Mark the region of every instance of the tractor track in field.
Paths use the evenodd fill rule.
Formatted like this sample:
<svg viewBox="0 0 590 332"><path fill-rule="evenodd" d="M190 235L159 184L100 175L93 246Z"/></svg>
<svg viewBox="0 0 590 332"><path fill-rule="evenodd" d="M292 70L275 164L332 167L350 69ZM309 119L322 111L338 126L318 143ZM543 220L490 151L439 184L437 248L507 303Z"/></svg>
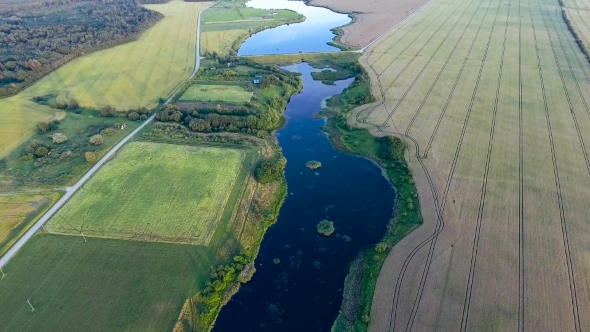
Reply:
<svg viewBox="0 0 590 332"><path fill-rule="evenodd" d="M379 73L375 70L372 64L367 63L372 69L375 73L382 98L382 101L362 111L363 112L368 111L366 115L363 114L364 117L361 121L360 116L360 112L356 114L357 122L367 123L367 119L374 111L378 106L384 105L385 101L385 95L393 85L405 71L410 65L416 59L420 53L428 44L428 43L445 24L457 11L456 8L435 31L427 41L423 45L413 56L409 62L406 65L396 76L393 80L387 87L384 92L382 86L380 76L411 46L412 46L414 41L418 39L430 26L434 21L431 22L419 35L415 37L413 41L406 46L384 69ZM396 42L392 47L398 43ZM387 52L382 53L386 54Z"/></svg>
<svg viewBox="0 0 590 332"><path fill-rule="evenodd" d="M500 94L506 45L508 26L511 10L509 6L508 13L506 18L500 65L498 73L492 120L490 131L485 165L481 192L480 196L480 200L476 222L476 228L474 237L467 285L463 307L461 325L461 331L467 331L470 307L478 253L480 236L485 205L489 172L493 147L494 134ZM520 0L519 1L519 22L520 20ZM520 67L519 72L520 75Z"/></svg>
<svg viewBox="0 0 590 332"><path fill-rule="evenodd" d="M522 67L522 54L521 49L522 45L522 26L521 1L519 0L519 10L518 14L519 30L519 57L518 66L519 98L519 118L518 122L519 158L519 163L518 168L519 172L518 187L519 185L518 193L519 201L518 208L519 238L518 242L519 258L519 270L518 274L519 278L518 332L524 332L524 315L526 302L525 293L526 288L525 277L525 268L524 264L525 260L524 243L524 135L523 106ZM530 0L528 0L532 29L535 36L535 44L536 42L536 33L530 4ZM539 48L535 47L537 52Z"/></svg>
<svg viewBox="0 0 590 332"><path fill-rule="evenodd" d="M563 198L556 155L553 140L550 117L547 105L545 108L547 125L550 137L555 184L559 210L562 235L568 273L571 300L575 330L578 332L581 331L581 327L579 315L576 287L570 248ZM548 36L559 74L570 109L570 113L574 116L574 112L573 108L567 87L563 78L563 74L561 68L550 33L548 32ZM541 11L544 25L547 31L547 25L546 18L543 11ZM576 130L579 137L582 138L576 121ZM567 60L566 51L562 49ZM575 75L572 79L576 80Z"/></svg>
<svg viewBox="0 0 590 332"><path fill-rule="evenodd" d="M444 221L441 209L445 204L448 193L450 180L448 181L442 203L440 205L431 175L423 162L426 155L421 156L419 143L412 137L407 134L407 129L405 134L401 135L413 142L415 149L415 154L416 158L424 172L433 196L437 218L437 222L434 233L417 245L408 255L405 260L399 273L394 291L392 310L390 318L390 325L389 330L394 331L401 284L410 263L417 252L425 246L430 243L428 258L421 279L420 288L415 300L415 305L410 319L406 325L406 331L412 328L413 322L416 316L417 306L419 304L433 254L437 238L444 228ZM483 23L483 19L478 30L466 57L465 57L461 71L453 87L454 90L475 42ZM493 27L488 40L486 51L484 55L485 60L494 29ZM457 148L459 151L465 129L464 127L459 144ZM494 27L496 22L500 7L498 6L494 21ZM376 73L374 67L370 64L367 65ZM375 126L378 131L383 132L382 128ZM385 93L381 90L381 97L384 98ZM453 163L456 166L457 153ZM468 116L463 126L465 127L468 120ZM453 170L448 178L451 179ZM478 88L474 88L474 95L477 89ZM480 69L483 69L483 61ZM478 76L481 77L481 70ZM450 100L447 101L447 107Z"/></svg>
<svg viewBox="0 0 590 332"><path fill-rule="evenodd" d="M443 40L439 45L436 50L425 65L423 67L409 86L391 111L391 112L388 111L383 101L384 110L388 113L388 117L384 120L383 124L377 127L385 128L387 124L391 119L393 115L398 108L405 99L407 95L412 89L414 85L428 66L432 60L441 48L444 43L455 27L459 20L457 20L453 26L449 31ZM449 61L456 48L461 41L464 34L470 23L477 12L476 10L471 19L463 31L453 49L449 56L448 56L443 69ZM391 83L382 95L384 99L384 93L388 92L393 82ZM442 73L442 69L439 73L439 77ZM461 15L460 19L464 15ZM433 83L432 87L435 85ZM425 97L424 101L427 99Z"/></svg>
<svg viewBox="0 0 590 332"><path fill-rule="evenodd" d="M413 138L407 135L402 135L413 142L415 146L417 159L426 175L435 203L435 207L437 215L437 222L434 233L417 245L408 255L405 260L399 273L394 291L392 311L390 321L390 331L394 331L398 304L402 281L410 263L418 251L430 243L429 251L416 298L414 303L419 303L432 259L438 236L444 228L444 219L442 213L442 209L446 203L450 186L450 182L452 178L456 164L468 121L470 112L468 111L464 124L463 130L458 144L453 162L453 166L449 175L441 203L439 202L432 178L422 160L426 158L426 154L420 157L420 150L418 142ZM478 76L478 82L479 82L493 33L499 12L501 6L498 6L494 19L494 23L489 36L486 48ZM470 48L468 56L465 57L461 72L457 77L460 77L475 41L479 32L478 28L478 32ZM473 95L469 109L472 108L477 90L477 82ZM413 318L406 324L406 331L410 328L413 323ZM377 130L383 131L381 127L377 127ZM457 79L453 88L454 89L459 79ZM412 315L415 319L415 309ZM450 102L450 97L446 105ZM373 71L376 70L370 66ZM384 97L384 92L381 96Z"/></svg>

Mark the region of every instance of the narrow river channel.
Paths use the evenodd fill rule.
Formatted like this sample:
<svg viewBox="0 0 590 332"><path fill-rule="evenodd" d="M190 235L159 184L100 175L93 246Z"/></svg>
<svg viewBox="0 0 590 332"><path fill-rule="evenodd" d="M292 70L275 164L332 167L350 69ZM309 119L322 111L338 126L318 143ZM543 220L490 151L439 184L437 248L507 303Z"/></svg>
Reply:
<svg viewBox="0 0 590 332"><path fill-rule="evenodd" d="M252 281L244 286L222 310L213 331L329 331L338 313L342 300L343 285L350 264L363 247L378 242L384 233L387 222L391 216L395 194L389 182L383 177L380 169L369 160L336 151L321 130L324 120L314 120L312 116L321 109L322 100L339 93L349 85L353 79L340 81L331 86L312 79L311 74L312 68L305 63L285 68L302 73L303 87L301 93L292 97L285 111L287 125L276 133L280 145L287 160L286 175L288 186L288 195L280 213L277 223L269 229L263 241L256 263L257 271ZM320 236L316 231L316 226L323 219L334 221L336 232L329 237ZM319 170L313 171L306 168L305 163L313 158L323 164Z"/></svg>

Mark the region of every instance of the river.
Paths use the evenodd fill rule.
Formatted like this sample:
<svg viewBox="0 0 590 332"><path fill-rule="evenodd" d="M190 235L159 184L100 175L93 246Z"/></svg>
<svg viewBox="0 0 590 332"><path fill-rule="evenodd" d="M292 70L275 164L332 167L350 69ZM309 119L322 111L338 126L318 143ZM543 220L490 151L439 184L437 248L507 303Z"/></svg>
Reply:
<svg viewBox="0 0 590 332"><path fill-rule="evenodd" d="M290 9L304 15L306 19L304 22L285 25L259 32L248 38L241 46L238 52L240 56L271 54L322 52L329 51L340 51L336 47L326 44L332 41L335 35L330 29L348 24L351 20L348 15L336 13L324 8L308 6L302 1L274 0L251 0L245 4L250 7L265 9Z"/></svg>
<svg viewBox="0 0 590 332"><path fill-rule="evenodd" d="M299 94L292 97L286 109L287 125L275 134L287 160L286 177L288 185L288 195L281 209L277 223L270 228L264 238L256 264L257 271L252 281L244 286L221 311L213 331L329 331L337 315L342 301L343 285L350 264L363 247L377 243L385 232L386 225L391 216L395 194L390 184L382 175L380 168L367 159L342 153L335 150L321 129L325 121L312 118L321 108L322 99L341 93L354 79L339 81L332 85L326 85L311 78L312 68L305 62L285 69L302 73L303 89ZM320 236L316 231L316 226L323 218L333 221L336 229L335 233L329 237ZM313 159L323 164L319 170L313 171L306 168L306 162Z"/></svg>

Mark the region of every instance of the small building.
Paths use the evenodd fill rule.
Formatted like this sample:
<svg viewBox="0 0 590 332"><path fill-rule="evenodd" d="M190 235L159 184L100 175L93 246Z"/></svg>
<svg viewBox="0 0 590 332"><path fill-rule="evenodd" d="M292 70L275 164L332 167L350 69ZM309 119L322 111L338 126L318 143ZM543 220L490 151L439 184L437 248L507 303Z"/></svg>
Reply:
<svg viewBox="0 0 590 332"><path fill-rule="evenodd" d="M255 84L259 84L260 82L260 80L258 79L254 79L253 82Z"/></svg>

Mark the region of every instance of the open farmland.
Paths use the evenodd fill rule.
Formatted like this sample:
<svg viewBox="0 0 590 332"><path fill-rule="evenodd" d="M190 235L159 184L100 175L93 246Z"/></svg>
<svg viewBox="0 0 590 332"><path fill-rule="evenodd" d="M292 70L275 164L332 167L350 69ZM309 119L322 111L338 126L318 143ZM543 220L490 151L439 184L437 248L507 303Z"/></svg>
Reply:
<svg viewBox="0 0 590 332"><path fill-rule="evenodd" d="M227 204L233 189L239 190L243 184L236 179L244 180L240 175L246 152L241 150L210 147L199 148L178 145L136 142L125 147L114 160L105 165L52 219L46 226L47 231L54 233L109 238L207 245L226 209L232 210L235 203ZM245 166L245 172L249 172L249 167Z"/></svg>
<svg viewBox="0 0 590 332"><path fill-rule="evenodd" d="M577 37L587 50L590 49L590 4L587 2L579 0L562 0L563 13L567 18Z"/></svg>
<svg viewBox="0 0 590 332"><path fill-rule="evenodd" d="M580 331L590 329L590 291L587 277L590 272L590 226L587 206L590 199L590 160L587 149L590 139L590 66L567 28L556 0L529 1L471 0L438 0L404 23L366 51L360 61L370 73L377 102L357 109L350 115L349 121L372 130L375 135L393 134L406 139L412 152L409 158L419 192L424 224L392 249L379 277L371 312L370 331L416 330L441 331L473 331L490 330L513 331Z"/></svg>
<svg viewBox="0 0 590 332"><path fill-rule="evenodd" d="M232 85L216 85L194 84L179 98L179 102L217 102L236 103L236 104L248 102L252 96L252 92L245 91L242 86Z"/></svg>
<svg viewBox="0 0 590 332"><path fill-rule="evenodd" d="M172 244L100 239L90 239L86 243L81 237L41 234L35 236L4 269L6 275L0 283L0 331L15 331L25 329L31 331L61 331L68 330L91 331L171 331L186 298L193 295L207 278L214 253L207 248ZM27 299L36 311L31 312Z"/></svg>
<svg viewBox="0 0 590 332"><path fill-rule="evenodd" d="M201 26L201 54L213 54L226 55L237 50L244 40L253 33L268 28L270 28L289 23L298 22L302 20L303 16L291 10L269 10L246 7L243 0L236 1L222 1L204 12L201 18L203 22Z"/></svg>
<svg viewBox="0 0 590 332"><path fill-rule="evenodd" d="M59 198L59 193L26 193L0 194L0 255L2 255L38 218L46 210Z"/></svg>
<svg viewBox="0 0 590 332"><path fill-rule="evenodd" d="M391 27L400 22L419 8L428 2L428 0L381 0L367 1L345 0L310 0L312 6L326 7L341 13L354 13L355 20L350 24L340 28L342 32L339 42L346 45L357 47L364 47L387 31Z"/></svg>
<svg viewBox="0 0 590 332"><path fill-rule="evenodd" d="M113 106L120 110L142 107L150 108L156 106L159 98L168 95L190 75L194 68L196 31L198 13L209 3L191 3L178 0L165 4L146 6L162 13L166 16L136 41L98 52L77 59L55 71L24 91L12 97L0 100L0 157L4 156L34 133L36 121L63 117L63 113L30 101L33 97L55 94L58 100L76 99L82 107L97 108L107 105Z"/></svg>

